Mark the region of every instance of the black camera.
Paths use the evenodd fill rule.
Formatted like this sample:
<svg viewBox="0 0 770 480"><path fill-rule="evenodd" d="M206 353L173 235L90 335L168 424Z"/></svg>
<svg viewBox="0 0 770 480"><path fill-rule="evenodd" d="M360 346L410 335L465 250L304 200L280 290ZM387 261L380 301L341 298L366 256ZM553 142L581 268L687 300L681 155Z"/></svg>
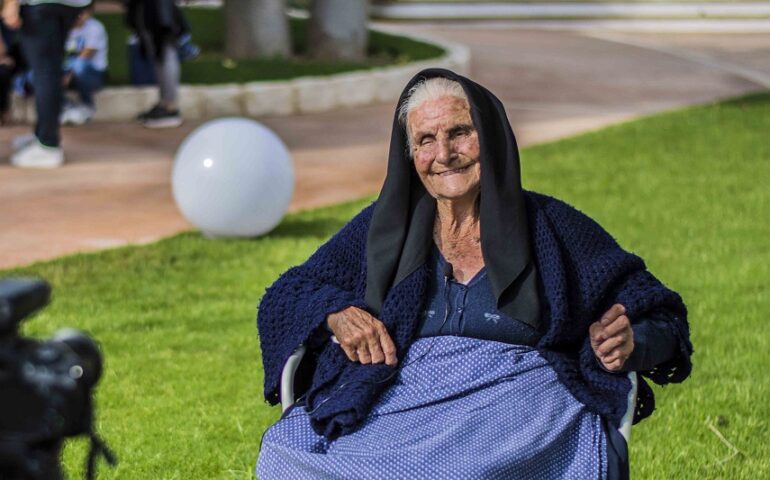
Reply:
<svg viewBox="0 0 770 480"><path fill-rule="evenodd" d="M18 327L23 319L46 305L50 299L51 288L45 281L25 278L0 279L0 480L33 479L62 479L59 457L64 438L87 434L91 439L91 450L88 457L86 476L93 477L96 454L103 454L111 465L115 458L94 432L92 392L102 372L102 359L97 343L82 332L70 329L60 330L50 340L42 341L20 337Z"/></svg>

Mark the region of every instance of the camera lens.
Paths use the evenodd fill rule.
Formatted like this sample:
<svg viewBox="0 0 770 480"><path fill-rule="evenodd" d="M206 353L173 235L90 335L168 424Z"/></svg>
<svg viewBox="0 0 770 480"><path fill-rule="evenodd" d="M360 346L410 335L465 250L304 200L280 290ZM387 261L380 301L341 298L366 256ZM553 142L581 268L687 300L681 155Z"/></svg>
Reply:
<svg viewBox="0 0 770 480"><path fill-rule="evenodd" d="M52 339L55 342L61 342L71 349L78 357L82 372L77 372L86 386L91 387L97 383L102 373L102 357L97 343L84 333L74 329L64 329L55 333Z"/></svg>

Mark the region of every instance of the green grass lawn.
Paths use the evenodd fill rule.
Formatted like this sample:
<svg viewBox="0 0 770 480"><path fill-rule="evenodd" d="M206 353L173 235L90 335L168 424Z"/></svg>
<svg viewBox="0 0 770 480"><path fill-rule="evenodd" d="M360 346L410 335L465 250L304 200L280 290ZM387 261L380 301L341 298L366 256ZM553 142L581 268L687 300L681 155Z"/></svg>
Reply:
<svg viewBox="0 0 770 480"><path fill-rule="evenodd" d="M313 61L302 57L306 50L306 20L290 19L292 42L296 56L290 59L266 59L241 61L231 64L224 63L224 17L221 9L199 8L186 8L185 12L190 23L194 41L202 50L201 56L195 60L182 64L181 81L186 84L239 83L255 81L282 80L303 76L324 75L388 65L405 63L439 57L445 50L432 45L397 36L374 31L370 31L368 58L362 62L331 62ZM122 14L109 13L96 15L103 23L109 34L109 84L114 85L124 85L129 83L129 72L126 43L129 33Z"/></svg>
<svg viewBox="0 0 770 480"><path fill-rule="evenodd" d="M770 203L770 93L651 117L566 140L525 149L522 154L524 186L568 200L603 224L626 248L642 255L659 278L682 294L689 307L695 356L693 376L684 384L657 389L658 409L653 416L634 428L631 449L633 478L757 478L770 470L769 420L770 390L766 369L770 362L766 322L770 312L770 225L768 214ZM117 470L102 469L100 479L250 478L264 429L279 417L278 408L268 408L261 398L262 373L254 319L256 306L265 288L286 268L301 261L363 206L368 200L291 215L270 235L254 240L207 240L192 231L149 245L71 256L0 274L32 274L49 279L55 288L52 306L26 324L25 333L46 336L62 326L75 326L89 331L102 343L107 367L97 395L99 429L121 458ZM68 447L64 460L73 479L79 476L86 443L79 441ZM712 427L741 452L737 456L718 438Z"/></svg>

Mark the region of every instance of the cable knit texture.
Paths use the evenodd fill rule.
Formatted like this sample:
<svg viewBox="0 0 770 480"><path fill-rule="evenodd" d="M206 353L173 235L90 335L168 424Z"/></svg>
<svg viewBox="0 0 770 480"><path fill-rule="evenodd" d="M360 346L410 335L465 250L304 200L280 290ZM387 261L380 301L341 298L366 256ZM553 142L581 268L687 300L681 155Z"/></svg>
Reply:
<svg viewBox="0 0 770 480"><path fill-rule="evenodd" d="M543 307L543 335L537 347L572 394L590 409L618 425L625 411L630 383L625 375L608 373L599 367L588 340L588 327L615 303L623 303L630 319L641 318L652 311L665 312L672 332L678 341L679 351L675 357L652 371L639 373L659 384L682 382L691 372L689 334L686 309L679 295L668 289L647 271L642 259L621 249L613 238L593 220L562 201L532 192L525 192L528 217L538 271ZM365 309L366 251L367 232L374 204L360 213L301 265L288 270L266 292L259 307L258 324L265 374L265 398L272 404L278 403L282 367L297 346L306 342L328 315L352 305ZM311 375L306 397L314 430L331 440L355 430L379 396L395 378L393 368L385 365L362 365L348 360L340 346L328 341L319 351L309 352L304 371ZM403 358L415 336L426 293L428 271L425 265L390 289L383 304L380 317L397 346L399 359ZM654 408L653 392L641 377L634 422L649 416Z"/></svg>

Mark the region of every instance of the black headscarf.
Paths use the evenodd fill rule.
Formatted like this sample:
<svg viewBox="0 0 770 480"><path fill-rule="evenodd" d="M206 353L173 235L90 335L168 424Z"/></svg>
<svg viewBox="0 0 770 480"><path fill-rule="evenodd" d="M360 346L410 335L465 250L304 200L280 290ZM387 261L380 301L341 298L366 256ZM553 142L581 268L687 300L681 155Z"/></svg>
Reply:
<svg viewBox="0 0 770 480"><path fill-rule="evenodd" d="M481 248L489 279L499 310L509 316L537 328L540 323L540 307L536 276L520 176L519 154L515 138L502 104L493 94L479 84L446 69L426 69L414 76L402 92L394 117L386 179L377 202L368 232L366 302L374 313L378 315L389 290L426 262L432 245L433 228L436 211L436 200L428 194L416 172L408 151L407 132L399 122L398 107L405 101L411 88L421 80L442 77L458 82L463 88L468 98L472 119L479 138L481 167L480 210Z"/></svg>

